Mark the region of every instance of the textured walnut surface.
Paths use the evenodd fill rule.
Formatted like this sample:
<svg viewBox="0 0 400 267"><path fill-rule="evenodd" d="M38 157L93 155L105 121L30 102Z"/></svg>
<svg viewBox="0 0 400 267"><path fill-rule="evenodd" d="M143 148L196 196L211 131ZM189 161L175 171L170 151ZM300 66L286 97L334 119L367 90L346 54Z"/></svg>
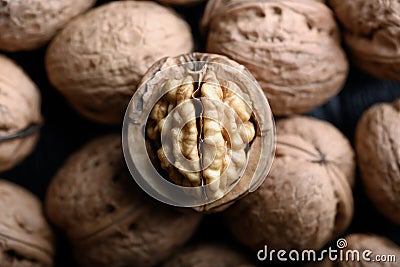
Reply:
<svg viewBox="0 0 400 267"><path fill-rule="evenodd" d="M12 51L23 50L31 50L43 45L52 38L54 34L70 20L77 15L83 12L95 4L95 0L72 0L68 1L48 0L34 0L24 1L18 0L0 0L0 50Z"/></svg>
<svg viewBox="0 0 400 267"><path fill-rule="evenodd" d="M210 70L205 72L203 80L195 93L193 77L189 75L182 80L169 80L164 86L163 90L168 93L153 107L147 129L149 137L156 141L160 140L161 131L167 131L171 136L171 141L162 143L157 152L162 167L168 171L169 178L178 185L191 186L211 185L209 194L223 196L228 187L237 177L235 173L239 174L247 162L245 150L250 142L254 139L255 131L253 123L249 121L252 113L245 101L233 91L233 87L240 89L235 83L224 80L218 80L217 74ZM173 119L172 125L168 125L164 120L176 106L180 108L176 113L172 113ZM194 100L201 106L200 115L197 119L195 104L184 102L188 100ZM174 163L167 159L165 153L173 153ZM190 160L190 166L182 166L183 158ZM179 125L179 121L188 122L184 125ZM195 172L191 172L187 170L200 170ZM198 93L199 99L193 96Z"/></svg>
<svg viewBox="0 0 400 267"><path fill-rule="evenodd" d="M153 2L129 1L116 1L96 8L69 23L53 41L48 49L46 57L46 67L49 79L52 83L69 101L74 108L86 117L99 122L116 124L121 123L126 108L140 78L155 61L165 56L174 56L191 51L193 45L190 29L187 23L171 10Z"/></svg>
<svg viewBox="0 0 400 267"><path fill-rule="evenodd" d="M188 247L177 253L170 259L166 261L163 265L163 267L206 267L213 266L224 267L253 266L249 259L243 255L241 251L236 250L226 245L220 244L216 244L206 243Z"/></svg>
<svg viewBox="0 0 400 267"><path fill-rule="evenodd" d="M287 115L295 113L303 113L323 103L340 91L347 76L348 68L346 57L340 45L338 28L331 12L324 4L309 0L296 1L287 0L283 1L233 1L231 5L224 6L211 17L203 19L203 24L208 24L207 51L226 55L244 65L248 68L259 82L270 102L272 110L276 115ZM216 4L210 0L209 5Z"/></svg>
<svg viewBox="0 0 400 267"><path fill-rule="evenodd" d="M304 249L308 248L319 249L332 239L345 230L349 224L353 213L353 202L350 184L353 180L354 170L354 154L349 143L340 132L329 123L306 117L294 117L277 122L277 144L275 158L269 175L258 190L239 201L237 205L231 207L226 214L226 221L234 236L246 245L254 249L261 249L266 243L270 248L282 249Z"/></svg>
<svg viewBox="0 0 400 267"><path fill-rule="evenodd" d="M149 118L147 130L147 137L156 142L152 142L154 150L154 144L160 143L160 133L165 117L169 110L173 109L179 101L184 101L190 98L196 100L197 96L201 98L202 113L205 118L196 123L190 122L182 129L186 134L176 138L182 145L171 146L167 144L160 147L156 145L156 149L162 168L167 170L169 179L180 185L193 186L208 184L214 182L210 195L223 193L228 183L238 179L237 172L246 164L246 153L249 160L241 179L225 196L213 202L196 209L203 211L220 211L248 192L260 155L262 148L260 133L256 130L257 125L263 125L265 131L273 131L271 113L260 89L251 75L243 66L223 56L212 54L193 53L173 58L166 58L154 64L144 76L140 85L137 97L143 99L143 106L141 110L152 110ZM187 158L197 161L201 157L208 167L199 173L194 172L190 173L180 172L166 160L163 154L163 149L172 150L181 148ZM183 75L187 70L184 64L196 61L205 62L198 81L202 81L198 88L193 87L192 78ZM189 104L184 106L179 116L179 120L194 114L193 105ZM156 105L152 106L152 98L156 98L160 90L164 92L172 88L176 88L162 98ZM207 149L207 139L211 139L217 148L216 157L211 160L206 159L215 154ZM240 71L247 79L243 79L241 87L237 73L231 71L232 67ZM201 137L207 137L199 154L199 132ZM220 111L221 106L209 100L216 101L228 107L230 112L226 110ZM180 71L173 70L169 67L179 65ZM225 169L226 161L230 161L229 167ZM215 67L215 62L225 67ZM218 179L222 175L227 175L222 179ZM226 88L236 88L231 91ZM226 150L231 150L229 156ZM173 129L170 136L174 136ZM251 140L250 147L246 147ZM179 83L183 86L176 87ZM226 135L229 130L230 136Z"/></svg>
<svg viewBox="0 0 400 267"><path fill-rule="evenodd" d="M53 248L53 234L43 215L41 202L33 195L21 187L4 180L0 180L0 265L6 267L16 266L21 267L48 267L52 266Z"/></svg>
<svg viewBox="0 0 400 267"><path fill-rule="evenodd" d="M373 0L329 0L329 3L332 7L336 15L345 28L345 40L347 45L350 49L355 62L362 69L382 79L388 79L400 81L400 2L397 0L377 1Z"/></svg>
<svg viewBox="0 0 400 267"><path fill-rule="evenodd" d="M159 2L163 4L172 5L189 5L199 3L205 0L156 0Z"/></svg>
<svg viewBox="0 0 400 267"><path fill-rule="evenodd" d="M84 266L152 266L164 259L191 236L195 230L200 220L200 216L194 212L183 213L148 199L144 192L135 184L124 164L120 137L116 135L110 135L92 141L70 157L57 174L51 184L46 197L46 208L47 214L53 223L66 232L74 248L77 260Z"/></svg>
<svg viewBox="0 0 400 267"><path fill-rule="evenodd" d="M12 61L4 56L0 55L0 137L4 138L18 133L32 124L40 124L42 120L40 112L40 106L41 98L38 90L36 86L21 68ZM26 156L30 154L34 147L38 137L38 133L22 138L16 138L12 140L0 141L0 171L6 170L11 168L23 160Z"/></svg>
<svg viewBox="0 0 400 267"><path fill-rule="evenodd" d="M358 161L361 173L362 181L368 195L375 205L378 210L398 224L400 224L400 98L391 104L387 103L377 104L364 113L358 124L356 134L356 148Z"/></svg>

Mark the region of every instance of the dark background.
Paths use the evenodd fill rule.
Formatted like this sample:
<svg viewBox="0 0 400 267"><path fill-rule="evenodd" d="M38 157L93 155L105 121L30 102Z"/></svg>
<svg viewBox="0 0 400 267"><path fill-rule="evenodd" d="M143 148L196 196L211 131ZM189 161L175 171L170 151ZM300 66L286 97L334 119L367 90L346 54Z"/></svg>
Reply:
<svg viewBox="0 0 400 267"><path fill-rule="evenodd" d="M45 123L41 131L41 137L34 152L20 165L9 171L1 173L1 177L15 182L25 187L43 199L49 182L57 170L62 164L67 156L91 139L109 132L121 132L120 127L113 127L101 125L88 121L72 110L66 101L48 82L43 59L47 47L29 52L5 53L23 67L40 89L42 96L42 113L45 119ZM331 122L343 132L353 144L355 127L362 113L369 107L375 103L382 102L391 102L396 98L400 97L400 83L378 80L352 66L349 76L343 91L324 105L313 110L309 115ZM388 237L400 245L400 227L393 224L378 213L365 196L358 177L354 191L356 208L353 222L347 233L356 232L377 233ZM211 215L206 218L194 240L216 240L210 237L216 234L219 240L225 240L229 242L234 242L224 228L217 215ZM199 39L198 24L204 5L198 5L187 8L181 8L177 9L187 20L191 24L197 43L196 50L202 51L204 46L204 40ZM59 248L57 253L56 266L74 266L71 256L62 237L59 241ZM98 1L98 5L108 1Z"/></svg>

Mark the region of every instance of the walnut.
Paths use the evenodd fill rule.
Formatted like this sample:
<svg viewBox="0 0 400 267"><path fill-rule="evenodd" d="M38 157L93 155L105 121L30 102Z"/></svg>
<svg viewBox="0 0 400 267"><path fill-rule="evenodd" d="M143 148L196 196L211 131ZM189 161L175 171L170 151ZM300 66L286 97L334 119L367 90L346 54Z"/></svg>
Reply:
<svg viewBox="0 0 400 267"><path fill-rule="evenodd" d="M205 1L203 0L156 0L159 2L163 4L170 5L190 5L199 3Z"/></svg>
<svg viewBox="0 0 400 267"><path fill-rule="evenodd" d="M346 240L345 247L343 250L343 255L344 260L342 261L339 260L333 261L328 258L326 258L323 262L307 265L307 267L312 267L314 266L319 267L323 266L324 267L380 267L378 266L387 267L398 267L398 260L400 257L400 248L395 244L386 238L381 236L374 235L360 234L351 234L343 238ZM376 257L377 255L384 256L394 255L396 258L396 262L384 261L377 261ZM371 254L367 253L366 255L371 261L363 259L363 253L368 250L371 251ZM357 254L350 253L350 249L352 251L358 251L359 259L357 262ZM347 254L350 260L346 260L346 256ZM356 260L352 260L353 254Z"/></svg>
<svg viewBox="0 0 400 267"><path fill-rule="evenodd" d="M56 33L60 29L69 21L74 17L85 11L95 4L96 0L73 0L69 1L47 0L32 0L28 1L8 0L0 0L0 49L8 51L31 50L40 47L49 41Z"/></svg>
<svg viewBox="0 0 400 267"><path fill-rule="evenodd" d="M261 89L251 75L243 66L220 55L194 53L171 58L165 58L154 64L144 77L127 111L124 125L126 149L125 154L134 177L149 194L160 200L170 204L194 208L199 211L219 211L224 209L249 191L253 191L260 184L271 164L273 154L274 128L272 116L266 99ZM147 131L143 135L143 127Z"/></svg>
<svg viewBox="0 0 400 267"><path fill-rule="evenodd" d="M39 127L42 121L40 110L40 106L41 98L38 90L36 86L23 70L14 62L4 56L0 55L0 171L8 170L18 164L30 154L34 148L39 136Z"/></svg>
<svg viewBox="0 0 400 267"><path fill-rule="evenodd" d="M50 227L43 216L42 206L38 198L18 185L12 183L4 180L0 180L0 265L3 267L10 267L14 266L23 267L48 267L52 266L53 262L54 249L53 242L54 237Z"/></svg>
<svg viewBox="0 0 400 267"><path fill-rule="evenodd" d="M174 56L191 51L193 44L190 28L186 22L170 9L149 1L145 2L137 1L116 1L104 5L92 10L69 23L50 45L46 55L46 69L51 82L67 99L76 110L88 118L103 123L116 124L121 123L126 108L139 80L148 68L157 60L165 56Z"/></svg>
<svg viewBox="0 0 400 267"><path fill-rule="evenodd" d="M356 148L358 161L362 179L367 194L380 212L398 224L400 224L400 99L398 99L391 104L385 103L375 105L365 112L358 124L356 132Z"/></svg>
<svg viewBox="0 0 400 267"><path fill-rule="evenodd" d="M223 5L218 10L218 1L209 1L203 25L208 27L207 51L226 55L247 67L259 82L270 102L272 110L275 115L287 115L307 112L315 107L324 103L341 90L346 79L348 71L348 65L346 57L340 45L339 31L331 11L323 4L312 0L254 1L231 1L231 4Z"/></svg>
<svg viewBox="0 0 400 267"><path fill-rule="evenodd" d="M203 267L208 266L229 267L233 266L237 267L242 266L247 266L249 267L254 266L250 260L246 256L242 254L242 252L223 244L218 244L204 243L188 247L179 252L166 262L163 265L163 267L179 267L183 266L188 267Z"/></svg>
<svg viewBox="0 0 400 267"><path fill-rule="evenodd" d="M144 193L134 182L125 165L121 145L120 135L111 135L94 140L72 155L58 172L49 187L46 198L46 212L51 221L65 232L71 243L75 253L77 261L83 266L153 266L165 259L191 237L200 222L201 217L196 212L182 212L152 201Z"/></svg>
<svg viewBox="0 0 400 267"><path fill-rule="evenodd" d="M271 249L320 249L328 242L340 234L349 226L353 213L353 201L351 187L354 177L354 154L348 140L335 128L327 122L305 117L294 117L277 122L277 142L275 158L269 175L259 189L241 200L226 212L225 217L226 222L232 233L237 239L250 248L260 250L266 245Z"/></svg>
<svg viewBox="0 0 400 267"><path fill-rule="evenodd" d="M329 0L329 2L339 20L342 24L344 28L345 41L350 50L352 56L356 65L365 71L379 78L400 81L400 3L396 0L381 1L369 0Z"/></svg>

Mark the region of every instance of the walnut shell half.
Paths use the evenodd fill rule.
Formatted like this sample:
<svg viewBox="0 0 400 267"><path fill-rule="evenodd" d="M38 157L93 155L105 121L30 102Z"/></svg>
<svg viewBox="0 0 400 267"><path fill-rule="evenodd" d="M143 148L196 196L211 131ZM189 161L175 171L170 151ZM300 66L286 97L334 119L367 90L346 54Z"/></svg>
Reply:
<svg viewBox="0 0 400 267"><path fill-rule="evenodd" d="M39 130L42 120L40 107L41 103L41 97L38 89L31 79L27 75L16 63L4 56L0 55L0 172L12 168L23 160L31 153L35 146L39 136Z"/></svg>
<svg viewBox="0 0 400 267"><path fill-rule="evenodd" d="M400 81L400 2L396 0L379 1L373 0L329 0L328 2L333 9L337 17L344 27L345 42L349 48L355 64L363 70L379 78Z"/></svg>
<svg viewBox="0 0 400 267"><path fill-rule="evenodd" d="M121 124L125 110L142 76L155 61L166 56L174 56L191 51L193 46L192 36L189 25L172 10L153 2L147 1L115 1L96 8L70 22L55 38L51 43L46 54L46 69L51 82L68 100L75 109L86 117L101 123L116 124Z"/></svg>
<svg viewBox="0 0 400 267"><path fill-rule="evenodd" d="M387 103L376 104L364 113L358 124L356 132L356 148L358 161L362 180L367 194L380 212L398 224L400 224L400 98L391 104Z"/></svg>
<svg viewBox="0 0 400 267"><path fill-rule="evenodd" d="M145 188L147 192L160 200L170 204L196 208L201 211L219 211L250 190L251 185L260 185L260 172L267 172L272 161L274 126L272 117L267 101L253 77L243 66L220 55L194 53L171 58L166 58L154 64L144 77L127 111L124 128L126 147L125 154L134 177L142 187L152 187L153 191ZM163 198L157 197L160 192L168 197ZM143 126L146 130L143 137Z"/></svg>
<svg viewBox="0 0 400 267"><path fill-rule="evenodd" d="M74 17L82 13L95 4L96 0L71 0L67 1L49 0L32 0L28 1L0 0L0 49L8 51L29 50L37 48L43 45L51 39L56 33L62 27Z"/></svg>
<svg viewBox="0 0 400 267"><path fill-rule="evenodd" d="M270 102L272 111L276 115L286 115L304 113L324 103L341 90L346 79L348 71L348 64L345 54L340 45L339 31L332 13L326 5L310 0L292 0L274 1L253 0L249 1L234 1L228 5L223 5L213 16L206 14L205 25L209 20L206 52L222 54L228 56L247 67L260 84ZM209 1L209 5L215 5L215 1Z"/></svg>
<svg viewBox="0 0 400 267"><path fill-rule="evenodd" d="M38 198L21 187L5 180L0 180L0 266L5 267L17 266L20 267L51 267L53 263L54 247L53 241L54 237L52 231L45 218L42 209L42 205Z"/></svg>
<svg viewBox="0 0 400 267"><path fill-rule="evenodd" d="M319 249L346 229L350 223L353 213L353 199L350 185L353 181L355 167L354 154L348 140L335 128L327 122L305 117L294 117L277 122L277 142L275 158L269 175L259 189L241 200L234 206L227 210L225 216L226 222L232 233L242 243L255 250L261 249L266 245L272 249Z"/></svg>
<svg viewBox="0 0 400 267"><path fill-rule="evenodd" d="M48 190L46 198L46 212L51 221L66 233L73 248L78 262L83 266L154 266L165 259L191 237L200 222L201 216L194 212L174 210L169 207L149 199L135 183L125 165L121 145L121 139L119 135L110 135L93 140L71 156L55 176Z"/></svg>

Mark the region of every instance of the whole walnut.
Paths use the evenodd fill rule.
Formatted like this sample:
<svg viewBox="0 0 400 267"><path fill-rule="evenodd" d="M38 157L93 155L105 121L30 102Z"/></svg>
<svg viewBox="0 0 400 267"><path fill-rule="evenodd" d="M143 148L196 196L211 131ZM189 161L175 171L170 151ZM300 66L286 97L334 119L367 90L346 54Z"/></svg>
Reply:
<svg viewBox="0 0 400 267"><path fill-rule="evenodd" d="M14 266L23 267L49 267L53 265L54 248L53 243L54 239L52 231L45 218L42 209L42 205L38 198L23 188L5 180L0 180L0 265L3 267L10 267Z"/></svg>
<svg viewBox="0 0 400 267"><path fill-rule="evenodd" d="M110 135L96 139L71 156L55 176L48 190L46 198L46 212L51 221L65 232L73 248L77 261L83 266L153 266L164 260L192 236L202 218L195 212L182 212L152 201L145 194L135 183L125 165L119 135Z"/></svg>
<svg viewBox="0 0 400 267"><path fill-rule="evenodd" d="M223 210L250 191L254 191L265 177L273 159L274 139L274 124L268 103L260 87L245 67L223 56L213 54L191 53L172 58L165 58L155 63L144 76L127 110L124 125L126 151L125 156L135 179L152 196L163 202L184 207L192 207L201 212L215 212Z"/></svg>
<svg viewBox="0 0 400 267"><path fill-rule="evenodd" d="M35 147L39 134L38 130L42 120L40 111L41 99L39 91L36 86L23 70L14 62L4 56L0 55L0 171L4 171L13 167L19 163L29 155Z"/></svg>
<svg viewBox="0 0 400 267"><path fill-rule="evenodd" d="M218 5L218 1L209 1L209 5L213 5L217 8L207 7L202 25L208 28L207 51L226 55L247 67L259 82L270 102L272 110L275 115L287 115L307 112L315 107L324 103L340 91L346 79L348 71L348 65L346 57L340 45L339 31L331 11L326 5L312 0L299 0L267 1L259 0L257 1L229 1L233 3Z"/></svg>
<svg viewBox="0 0 400 267"><path fill-rule="evenodd" d="M46 69L51 82L67 99L76 110L88 118L103 123L115 124L122 123L123 116L126 108L140 78L155 61L165 56L173 56L192 51L193 43L189 25L173 11L154 2L130 1L115 1L96 8L72 21L55 38L49 46L46 56Z"/></svg>
<svg viewBox="0 0 400 267"><path fill-rule="evenodd" d="M362 180L367 194L379 211L399 225L400 223L400 125L400 98L392 103L386 103L376 104L364 113L358 124L356 132L356 151Z"/></svg>
<svg viewBox="0 0 400 267"><path fill-rule="evenodd" d="M350 223L353 213L353 199L351 189L354 177L355 164L353 151L347 139L335 128L327 122L305 117L294 117L277 122L277 141L275 158L270 173L259 189L241 200L235 205L228 209L225 215L225 220L233 235L241 242L252 249L262 249L266 245L271 249L320 249L328 242L344 231Z"/></svg>
<svg viewBox="0 0 400 267"><path fill-rule="evenodd" d="M29 50L37 48L48 42L56 33L60 29L71 19L94 5L95 0L72 0L68 1L48 0L32 0L28 1L12 0L0 0L0 50L12 51L25 50Z"/></svg>
<svg viewBox="0 0 400 267"><path fill-rule="evenodd" d="M396 0L379 1L373 0L329 0L328 2L333 9L336 15L344 28L345 41L350 51L356 65L365 71L379 78L400 81L400 2Z"/></svg>
<svg viewBox="0 0 400 267"><path fill-rule="evenodd" d="M343 252L343 260L339 260L333 261L327 258L321 263L307 265L307 267L317 266L320 267L375 267L397 267L400 256L400 247L386 238L381 236L365 234L351 234L345 237L344 236L345 243L342 239L341 244L345 246L342 250ZM388 258L393 256L395 257L395 261ZM387 259L383 261L382 255Z"/></svg>
<svg viewBox="0 0 400 267"><path fill-rule="evenodd" d="M187 247L177 253L170 259L166 261L163 265L163 267L179 267L183 266L188 267L209 267L213 266L218 267L226 267L253 266L252 263L242 252L224 244L206 243L202 244L198 244L193 246Z"/></svg>

